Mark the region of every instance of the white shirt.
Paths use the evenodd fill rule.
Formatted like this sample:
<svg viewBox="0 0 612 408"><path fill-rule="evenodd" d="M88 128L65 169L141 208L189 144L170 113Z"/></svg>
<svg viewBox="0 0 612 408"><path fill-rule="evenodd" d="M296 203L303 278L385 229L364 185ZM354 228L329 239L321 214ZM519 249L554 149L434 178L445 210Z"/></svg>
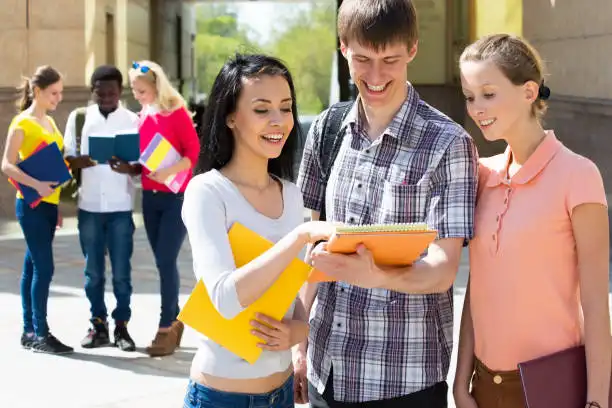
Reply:
<svg viewBox="0 0 612 408"><path fill-rule="evenodd" d="M79 190L78 201L79 208L86 211L101 213L132 211L134 201L134 184L131 176L118 173L112 170L108 164L100 164L82 170L82 182ZM86 108L85 120L81 135L80 153L76 151L76 111L71 112L68 118L64 138L65 156L76 156L89 154L89 136L104 137L113 137L119 133L138 133L138 116L121 105L106 118L100 113L98 105L92 104Z"/></svg>
<svg viewBox="0 0 612 408"><path fill-rule="evenodd" d="M231 319L243 310L237 295L234 278L235 264L227 232L235 221L273 242L277 242L303 222L303 205L302 194L295 184L283 180L283 213L279 218L273 219L265 216L254 209L232 182L215 169L196 176L189 183L184 196L182 211L182 218L187 230L192 251L193 267L197 280L202 279L216 308L222 316ZM200 336L200 344L191 367L203 373L226 378L249 379L269 376L274 373L286 371L291 363L291 351L263 351L258 360L251 364L204 336ZM293 317L294 305L293 303L284 317L289 318Z"/></svg>

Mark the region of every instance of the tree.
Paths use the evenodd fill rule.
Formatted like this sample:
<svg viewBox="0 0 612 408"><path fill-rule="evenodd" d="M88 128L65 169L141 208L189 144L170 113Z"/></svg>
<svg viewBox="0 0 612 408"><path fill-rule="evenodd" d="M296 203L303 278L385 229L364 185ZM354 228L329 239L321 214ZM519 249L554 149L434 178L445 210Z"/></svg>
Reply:
<svg viewBox="0 0 612 408"><path fill-rule="evenodd" d="M318 114L329 105L332 67L336 46L335 17L336 3L331 1L309 3L307 7L285 20L285 24L281 28L272 31L272 41L267 44L259 44L249 39L249 30L238 23L236 9L228 5L211 3L198 5L196 14L197 30L195 45L197 58L198 88L200 93L208 93L218 72L227 59L236 52L258 52L262 50L286 63L292 74L295 85L299 114ZM284 15L281 10L277 15Z"/></svg>
<svg viewBox="0 0 612 408"><path fill-rule="evenodd" d="M276 41L267 47L271 53L284 61L288 66L294 79L298 103L299 113L304 114L318 114L329 105L329 100L333 59L336 47L336 36L335 27L336 11L334 2L326 3L312 3L308 9L299 13L280 31L275 32Z"/></svg>
<svg viewBox="0 0 612 408"><path fill-rule="evenodd" d="M196 17L197 32L195 42L197 65L198 91L207 94L210 90L217 74L227 59L238 51L243 52L253 52L258 49L257 45L252 43L248 38L248 32L244 27L239 27L235 11L229 6L217 4L204 4L198 6Z"/></svg>

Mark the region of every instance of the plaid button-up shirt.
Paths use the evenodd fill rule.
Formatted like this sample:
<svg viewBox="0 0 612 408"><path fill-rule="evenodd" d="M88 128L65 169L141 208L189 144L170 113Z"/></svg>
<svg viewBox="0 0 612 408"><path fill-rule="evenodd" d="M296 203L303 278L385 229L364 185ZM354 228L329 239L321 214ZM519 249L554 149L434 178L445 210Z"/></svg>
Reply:
<svg viewBox="0 0 612 408"><path fill-rule="evenodd" d="M474 211L477 184L477 152L472 139L460 126L421 100L416 91L408 84L408 96L382 136L372 142L368 137L356 102L345 119L346 132L331 173L326 195L322 186L318 153L324 113L313 123L306 142L298 182L303 192L305 207L318 211L323 199L326 204L327 220L354 224L424 222L438 230L438 238L472 238ZM316 300L311 311L308 356L308 379L322 394L333 365L333 385L336 401L359 402L392 398L417 392L447 378L452 347L453 313L453 289L441 294L411 295L384 289L365 289L342 282L319 283Z"/></svg>

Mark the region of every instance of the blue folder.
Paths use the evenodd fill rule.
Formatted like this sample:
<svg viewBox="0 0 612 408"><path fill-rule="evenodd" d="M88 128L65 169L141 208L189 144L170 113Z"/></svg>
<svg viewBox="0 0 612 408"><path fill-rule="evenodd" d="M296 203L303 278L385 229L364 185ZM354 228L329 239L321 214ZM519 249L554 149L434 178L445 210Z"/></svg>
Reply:
<svg viewBox="0 0 612 408"><path fill-rule="evenodd" d="M23 171L23 172L37 180L57 182L58 187L71 179L71 175L65 162L62 154L56 143L54 142L44 147L43 147L16 165ZM33 203L37 203L41 198L37 191L33 188L19 183L15 183L23 196L26 203L31 206Z"/></svg>
<svg viewBox="0 0 612 408"><path fill-rule="evenodd" d="M119 158L125 161L130 162L134 162L139 160L140 156L140 138L138 133L120 133L115 136L114 151L114 155Z"/></svg>
<svg viewBox="0 0 612 408"><path fill-rule="evenodd" d="M114 156L115 144L115 137L109 137L91 136L88 138L89 144L89 155L91 159L101 164L107 164L110 159Z"/></svg>

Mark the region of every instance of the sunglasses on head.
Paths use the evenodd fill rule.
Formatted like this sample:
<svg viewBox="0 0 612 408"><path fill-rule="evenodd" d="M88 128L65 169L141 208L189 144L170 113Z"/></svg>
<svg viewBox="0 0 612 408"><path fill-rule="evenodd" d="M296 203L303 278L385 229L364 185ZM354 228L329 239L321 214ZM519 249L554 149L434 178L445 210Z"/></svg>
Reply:
<svg viewBox="0 0 612 408"><path fill-rule="evenodd" d="M152 72L149 66L141 65L137 62L133 62L132 64L132 68L137 69L139 69L141 73L145 74L149 72Z"/></svg>

